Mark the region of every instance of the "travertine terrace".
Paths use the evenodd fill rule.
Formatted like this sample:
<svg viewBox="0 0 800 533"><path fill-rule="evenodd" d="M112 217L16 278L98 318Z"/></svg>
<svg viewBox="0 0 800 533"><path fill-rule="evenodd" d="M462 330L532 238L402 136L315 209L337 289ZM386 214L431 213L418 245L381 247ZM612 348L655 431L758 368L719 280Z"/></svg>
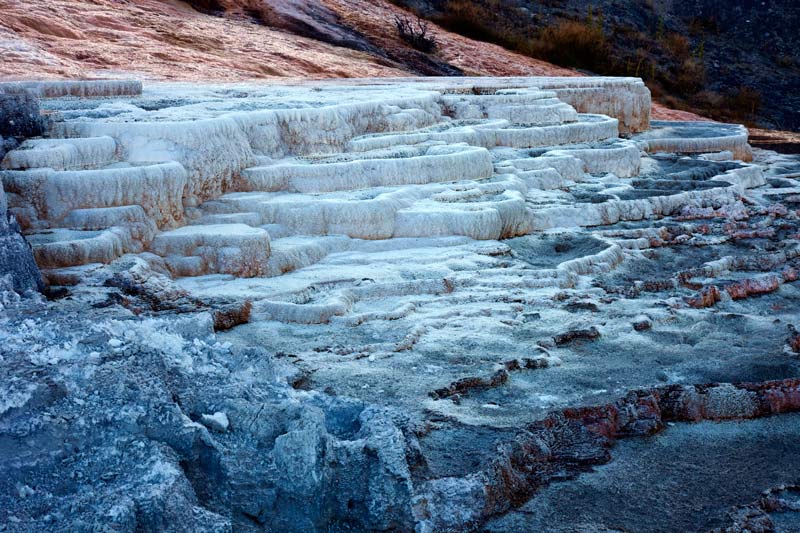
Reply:
<svg viewBox="0 0 800 533"><path fill-rule="evenodd" d="M5 156L2 176L12 209L32 243L39 265L51 276L65 276L64 268L87 269L129 253L154 252L175 278L219 273L241 277L267 277L286 273L318 261L330 253L386 241L385 250L409 246L396 239L466 237L473 240L493 240L520 236L554 226L565 204L546 192L585 182L589 173L631 178L640 174L642 148L668 146L675 152L732 152L735 157L748 157L745 132L722 130L722 137L666 139L652 132L645 141L622 140L618 136L648 130L650 96L639 80L544 78L429 82L410 80L390 83L280 87L204 88L156 85L142 94L137 82L67 82L6 84L6 91L30 90L52 103L48 138L28 141ZM574 225L594 225L607 214L609 205L584 210ZM759 180L748 170L729 173L732 182ZM645 200L639 210L663 209ZM175 95L187 100L174 105L165 100Z"/></svg>
<svg viewBox="0 0 800 533"><path fill-rule="evenodd" d="M43 337L20 316L2 323L44 351L25 364L45 366L63 341L70 379L87 380L81 365L138 365L125 371L142 377L153 363L169 385L146 392L172 406L151 431L153 406L124 416L127 435L148 435L136 454L163 457L132 482L109 476L96 505L41 481L41 490L22 480L7 488L28 498L12 511L21 528L43 528L47 507L77 506L84 527L111 512L123 530L167 527L178 515L196 530L374 530L461 531L470 529L525 530L534 526L518 508L549 484L611 460L607 451L617 438L656 434L673 422L754 418L800 408L795 351L800 351L796 328L800 181L800 161L751 148L743 126L716 123L650 121L650 93L638 78L476 78L335 80L294 85L201 85L106 81L0 84L0 92L32 91L40 100L48 133L18 145L0 161L4 200L28 241L49 288L72 295L51 305L63 311L57 327L75 328L78 308L108 315L89 338ZM22 367L12 366L14 399L0 413L39 413L42 405L60 405L59 393L27 387ZM187 360L179 349L156 356L147 331L157 331L169 347L195 346ZM33 459L10 467L10 478L47 471ZM143 498L142 482L180 496ZM117 356L77 356L99 342ZM744 501L720 502L719 521L732 505L751 505L758 492ZM35 434L15 417L3 431ZM106 368L93 386L114 388ZM604 525L587 515L581 523L593 531ZM128 362L130 345L146 355ZM114 500L126 482L132 497ZM276 422L257 421L265 407ZM119 405L140 405L124 394ZM9 353L25 344L8 340Z"/></svg>

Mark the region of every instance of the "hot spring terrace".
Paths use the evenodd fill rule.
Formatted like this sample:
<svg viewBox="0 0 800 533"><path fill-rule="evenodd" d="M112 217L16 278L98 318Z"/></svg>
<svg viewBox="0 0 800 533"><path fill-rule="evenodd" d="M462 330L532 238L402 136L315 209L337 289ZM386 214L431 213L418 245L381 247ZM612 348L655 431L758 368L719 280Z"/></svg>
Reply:
<svg viewBox="0 0 800 533"><path fill-rule="evenodd" d="M797 409L798 279L800 271L800 161L749 147L746 128L726 123L650 121L650 92L637 78L431 78L305 82L294 85L202 85L99 81L0 84L0 91L32 90L46 115L47 135L25 141L0 161L0 199L20 224L48 283L61 296L38 323L19 316L4 340L18 355L0 360L15 369L22 387L31 375L69 376L64 421L78 412L108 434L99 451L75 460L117 510L118 493L132 496L122 516L147 521L152 481L164 493L153 501L175 501L176 485L194 524L226 524L245 530L330 531L340 521L358 530L489 531L536 530L535 521L536 491L607 461L615 438L651 435L676 422L754 418ZM63 420L50 414L53 389L32 381L28 414L45 417L29 467L50 474L64 469L49 429ZM148 443L122 471L147 472L112 480L97 457L118 458L121 431ZM715 426L703 435L718 435L724 426L760 439L747 428L773 426L795 440L790 419ZM43 504L31 523L50 510L42 490L13 508ZM639 488L653 471L648 462L625 473ZM712 478L723 488L742 485L726 466ZM671 502L686 497L681 489L649 484ZM63 508L89 495L79 490L60 499ZM694 494L683 507L687 523L696 518ZM623 469L637 456L620 444ZM81 517L107 511L92 500ZM93 389L99 392L74 404L71 397ZM674 443L663 463L685 452ZM684 424L666 436L698 432ZM155 467L144 459L164 457Z"/></svg>
<svg viewBox="0 0 800 533"><path fill-rule="evenodd" d="M51 283L67 283L127 254L135 254L193 290L233 290L242 278L263 278L253 296L265 310L276 307L273 278L310 267L338 254L362 254L366 257L420 247L456 247L523 236L563 227L588 227L665 216L691 205L731 200L738 189L764 183L758 168L735 162L751 159L746 131L737 125L655 123L651 129L649 92L639 79L626 78L481 79L332 81L292 86L151 84L143 89L135 82L50 82L23 85L39 95L48 118L48 137L29 140L5 156L0 174L12 211L33 245L37 261ZM686 175L674 180L648 152L704 154ZM564 284L576 267L571 263L555 270L527 272L526 276ZM591 256L577 271L614 264ZM325 319L313 313L304 320Z"/></svg>

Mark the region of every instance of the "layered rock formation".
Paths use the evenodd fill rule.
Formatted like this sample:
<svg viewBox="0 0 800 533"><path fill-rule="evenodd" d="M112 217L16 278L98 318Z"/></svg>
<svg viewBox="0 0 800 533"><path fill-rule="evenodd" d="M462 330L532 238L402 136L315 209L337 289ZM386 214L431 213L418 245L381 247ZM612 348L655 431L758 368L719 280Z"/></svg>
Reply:
<svg viewBox="0 0 800 533"><path fill-rule="evenodd" d="M533 208L530 202L544 192L587 181L587 175L611 173L621 179L638 176L642 167L640 150L727 154L741 160L751 158L744 130L725 126L657 123L655 128L628 141L617 136L649 129L649 91L634 79L546 78L491 81L407 82L392 100L375 101L372 92L382 95L389 89L358 85L328 90L352 102L330 106L330 98L298 86L294 91L303 102L298 109L273 109L273 88L249 99L262 110L210 109L200 100L183 117L181 107L145 111L152 105L135 99L119 107L102 105L87 114L79 109L56 109L49 139L31 140L4 156L2 177L11 197L11 209L29 233L40 266L50 269L107 263L126 253L152 250L175 277L219 273L247 277L277 275L320 260L325 255L373 240L459 236L482 240L514 237L564 224L592 225L674 211L690 201L727 195L726 186L653 199L643 198L569 206L546 200ZM50 83L34 88L45 97L137 94L141 86L121 81L81 84ZM760 184L757 167L718 166L717 181L745 188Z"/></svg>
<svg viewBox="0 0 800 533"><path fill-rule="evenodd" d="M144 84L98 82L34 87L50 120L46 137L26 140L0 162L9 211L19 222L49 283L71 298L48 303L16 302L0 322L1 364L9 377L0 408L1 445L28 450L14 461L1 463L0 511L12 530L82 529L111 524L119 530L453 531L539 527L518 508L552 485L612 460L617 440L670 432L670 424L712 420L750 420L799 410L796 348L800 163L792 157L751 149L740 125L651 121L649 92L636 78L412 78L387 81L359 80L282 86ZM755 500L758 490L743 500L721 500L715 516ZM630 519L631 529L648 530L649 524ZM590 527L614 526L598 515Z"/></svg>

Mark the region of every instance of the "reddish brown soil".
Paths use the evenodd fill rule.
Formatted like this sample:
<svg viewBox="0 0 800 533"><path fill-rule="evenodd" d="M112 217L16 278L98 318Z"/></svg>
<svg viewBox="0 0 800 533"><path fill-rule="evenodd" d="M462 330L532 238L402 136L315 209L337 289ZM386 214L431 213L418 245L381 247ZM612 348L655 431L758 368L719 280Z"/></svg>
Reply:
<svg viewBox="0 0 800 533"><path fill-rule="evenodd" d="M0 53L4 60L0 64L0 79L120 77L133 76L151 79L224 81L276 77L351 77L400 76L412 74L401 63L302 37L260 24L233 9L225 16L214 16L196 11L187 4L176 0L50 0L46 2L31 0L0 0ZM577 75L571 71L507 51L497 46L473 41L435 28L434 32L440 43L441 59L475 75ZM341 18L381 47L402 52L404 47L395 35L392 20L397 9L384 1L342 0L325 0L325 4ZM231 0L226 5L244 2Z"/></svg>
<svg viewBox="0 0 800 533"><path fill-rule="evenodd" d="M250 0L223 0L218 3L227 9L220 17L201 12L178 0L0 0L0 79L83 78L110 78L133 77L156 80L186 80L237 81L259 79L409 76L414 73L411 67L420 61L420 54L406 46L397 36L392 21L402 11L385 0L319 0L321 6L332 11L342 24L364 35L368 41L388 54L384 57L328 44L265 25L246 13L254 2ZM439 45L433 59L460 68L466 75L511 76L529 75L578 76L577 72L512 52L492 44L472 40L431 25L431 30ZM699 116L653 104L653 118L675 120L704 120Z"/></svg>

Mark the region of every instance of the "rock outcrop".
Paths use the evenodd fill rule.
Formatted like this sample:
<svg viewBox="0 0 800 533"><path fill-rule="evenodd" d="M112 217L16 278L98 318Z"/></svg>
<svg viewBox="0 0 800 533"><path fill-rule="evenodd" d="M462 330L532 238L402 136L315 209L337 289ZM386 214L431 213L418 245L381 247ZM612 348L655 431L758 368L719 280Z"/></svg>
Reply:
<svg viewBox="0 0 800 533"><path fill-rule="evenodd" d="M109 527L124 531L218 531L243 530L320 531L337 522L368 530L412 529L410 464L416 455L414 435L385 411L352 399L294 390L287 384L294 371L262 350L250 349L242 351L216 341L209 312L142 322L113 309L94 310L66 305L48 318L31 320L16 316L0 329L3 356L0 365L5 376L0 404L0 433L5 444L25 440L13 461L0 460L0 521L12 531L54 529L74 530ZM84 329L86 312L93 316L93 329Z"/></svg>
<svg viewBox="0 0 800 533"><path fill-rule="evenodd" d="M37 96L22 86L2 84L0 88L0 138L8 139L34 137L42 135L44 131L44 123L40 114L39 103Z"/></svg>
<svg viewBox="0 0 800 533"><path fill-rule="evenodd" d="M31 290L40 291L43 287L41 275L34 260L31 248L22 235L21 229L14 216L8 212L8 202L1 182L0 184L0 291L7 290L23 293ZM21 88L11 91L7 86L0 89L0 160L9 149L16 147L21 139L41 135L43 131L43 120L40 115L38 100L33 94Z"/></svg>
<svg viewBox="0 0 800 533"><path fill-rule="evenodd" d="M42 277L35 262L31 248L22 235L20 228L13 216L8 214L6 196L0 183L0 278L1 282L0 289L5 290L10 289L19 293L24 293L28 291L41 291L43 287Z"/></svg>

